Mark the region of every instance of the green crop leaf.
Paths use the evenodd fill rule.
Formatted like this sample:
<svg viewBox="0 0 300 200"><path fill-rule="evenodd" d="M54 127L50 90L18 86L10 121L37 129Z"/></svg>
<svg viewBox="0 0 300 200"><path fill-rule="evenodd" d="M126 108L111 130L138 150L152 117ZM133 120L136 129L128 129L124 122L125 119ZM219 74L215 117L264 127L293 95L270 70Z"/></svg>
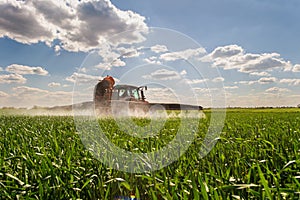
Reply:
<svg viewBox="0 0 300 200"><path fill-rule="evenodd" d="M270 199L271 199L273 198L269 187L268 185L268 181L265 179L264 174L263 174L259 165L257 165L258 172L261 182L261 183L263 186L266 192L266 196Z"/></svg>

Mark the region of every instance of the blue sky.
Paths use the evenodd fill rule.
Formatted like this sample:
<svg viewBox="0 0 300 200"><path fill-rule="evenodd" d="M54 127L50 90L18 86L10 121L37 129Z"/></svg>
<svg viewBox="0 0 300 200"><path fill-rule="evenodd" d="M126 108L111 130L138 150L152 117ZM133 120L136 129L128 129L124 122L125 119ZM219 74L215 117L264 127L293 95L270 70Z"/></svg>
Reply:
<svg viewBox="0 0 300 200"><path fill-rule="evenodd" d="M52 1L24 1L9 0L0 2L0 106L32 107L33 105L48 106L71 104L74 96L79 100L89 100L94 86L104 73L109 73L115 76L119 84L123 82L121 76L130 70L141 61L149 64L148 76L134 72L135 76L146 77L145 82L149 81L149 77L154 80L175 81L183 80L190 85L200 104L208 107L212 106L212 94L225 90L226 106L295 106L300 103L300 41L299 37L300 27L300 2L296 0L256 0L242 1L236 0L186 1L168 0L162 1L110 0L94 1L90 0L78 1L74 0ZM171 44L172 40L163 45L165 34L155 38L150 51L137 52L136 57L124 59L117 59L122 53L136 50L144 44L143 37L150 27L166 28L171 34L184 36L180 39L192 42L185 49L181 49L184 43L179 40ZM197 59L210 63L211 70L219 70L219 75L207 77L195 76L187 65L175 61L177 50L184 59L190 60ZM153 86L148 93L150 101L172 101L173 95L167 95L167 89ZM87 57L96 48L101 62L109 68L95 67L88 62L96 62L91 56ZM115 44L118 51L106 48L107 44L111 45L111 35L118 35ZM145 30L142 34L132 31L123 35L119 33L130 30ZM198 52L202 47L205 51L205 55ZM110 66L112 60L119 61ZM173 67L162 67L166 65Z"/></svg>

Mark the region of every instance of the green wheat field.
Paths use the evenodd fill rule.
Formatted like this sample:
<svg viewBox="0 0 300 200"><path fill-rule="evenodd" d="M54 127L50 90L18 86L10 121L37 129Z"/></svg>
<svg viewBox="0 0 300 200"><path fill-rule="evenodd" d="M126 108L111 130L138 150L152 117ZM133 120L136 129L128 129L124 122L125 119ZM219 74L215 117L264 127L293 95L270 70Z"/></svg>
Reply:
<svg viewBox="0 0 300 200"><path fill-rule="evenodd" d="M209 110L204 110L206 117L200 120L196 138L185 153L175 162L157 171L151 171L143 173L127 173L110 168L99 161L85 148L76 129L73 116L39 116L11 115L1 111L0 120L0 199L112 199L134 195L136 199L150 200L161 199L300 199L300 108L290 109L227 109L224 127L220 136L216 138L217 143L207 156L200 158L199 151L204 136L208 128L211 114ZM172 118L168 119L159 134L142 140L134 137L129 137L124 131L120 130L114 120L108 119L99 119L99 123L103 126L110 141L124 149L146 152L160 149L174 138L180 119ZM149 122L149 120L136 118L135 122L141 127Z"/></svg>

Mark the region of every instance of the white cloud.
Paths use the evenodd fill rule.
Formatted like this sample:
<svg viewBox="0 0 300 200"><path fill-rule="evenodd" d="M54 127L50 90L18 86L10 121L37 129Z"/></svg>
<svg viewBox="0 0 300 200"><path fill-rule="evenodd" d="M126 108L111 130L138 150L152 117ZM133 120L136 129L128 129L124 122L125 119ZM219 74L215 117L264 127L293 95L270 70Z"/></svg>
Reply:
<svg viewBox="0 0 300 200"><path fill-rule="evenodd" d="M1 1L0 6L0 37L4 37L6 36L19 42L25 43L27 44L32 43L36 43L39 41L46 41L50 38L53 38L53 33L49 30L39 21L40 17L36 15L32 6L28 6L25 2L9 0L7 1Z"/></svg>
<svg viewBox="0 0 300 200"><path fill-rule="evenodd" d="M144 17L129 10L123 11L115 7L109 0L97 1L88 0L82 1L72 1L72 3L66 0L38 1L31 0L27 1L6 0L0 2L0 37L8 37L19 42L28 44L37 43L41 41L50 46L53 41L57 39L61 42L59 46L64 49L70 51L87 51L99 47L109 37L115 34L129 30L142 30L147 31L147 27ZM123 43L130 43L136 41L141 41L143 38L141 32L129 32L117 40ZM58 50L58 46L54 46L55 50Z"/></svg>
<svg viewBox="0 0 300 200"><path fill-rule="evenodd" d="M186 70L182 70L180 73L181 76L183 76L187 75L187 71Z"/></svg>
<svg viewBox="0 0 300 200"><path fill-rule="evenodd" d="M250 75L257 76L271 76L271 74L266 72L253 72L251 73L250 74Z"/></svg>
<svg viewBox="0 0 300 200"><path fill-rule="evenodd" d="M138 57L140 55L140 51L139 50L141 49L137 49L134 47L130 47L126 48L122 46L120 47L118 47L117 50L122 58L127 58Z"/></svg>
<svg viewBox="0 0 300 200"><path fill-rule="evenodd" d="M251 85L252 85L256 83L258 83L258 81L237 81L239 82L233 82L236 84Z"/></svg>
<svg viewBox="0 0 300 200"><path fill-rule="evenodd" d="M26 66L17 64L13 64L8 66L7 65L6 70L7 72L19 74L23 75L28 74L33 74L40 75L44 76L48 74L48 71L47 71L41 67L34 67Z"/></svg>
<svg viewBox="0 0 300 200"><path fill-rule="evenodd" d="M264 92L271 93L281 93L290 92L290 90L286 88L273 87L268 89Z"/></svg>
<svg viewBox="0 0 300 200"><path fill-rule="evenodd" d="M229 94L222 88L204 88L200 87L198 88L193 88L193 90L197 95L198 100L202 106L209 107L214 106L218 107L222 107L224 106L223 104L225 100L225 95Z"/></svg>
<svg viewBox="0 0 300 200"><path fill-rule="evenodd" d="M126 63L120 59L118 59L114 60L111 64L111 66L118 67L126 66Z"/></svg>
<svg viewBox="0 0 300 200"><path fill-rule="evenodd" d="M153 64L161 65L162 64L160 60L159 62L159 59L157 57L153 56L152 56L148 58L145 58L144 61L148 63Z"/></svg>
<svg viewBox="0 0 300 200"><path fill-rule="evenodd" d="M50 88L56 87L60 87L61 85L61 84L56 82L52 82L48 84L48 87L52 87Z"/></svg>
<svg viewBox="0 0 300 200"><path fill-rule="evenodd" d="M47 90L43 90L38 88L34 88L25 86L20 86L18 87L14 87L12 90L15 92L14 95L20 97L32 97L32 95L36 96L37 95L41 95L39 96L47 94L48 92Z"/></svg>
<svg viewBox="0 0 300 200"><path fill-rule="evenodd" d="M59 45L55 45L54 48L55 53L56 51L56 55L60 55L61 47Z"/></svg>
<svg viewBox="0 0 300 200"><path fill-rule="evenodd" d="M229 90L238 89L240 87L236 86L225 86L224 89Z"/></svg>
<svg viewBox="0 0 300 200"><path fill-rule="evenodd" d="M96 56L100 56L102 59L101 63L98 64L94 66L94 68L110 70L114 65L114 63L118 65L118 63L122 62L120 59L122 55L120 54L125 54L129 52L125 52L125 49L120 49L119 52L117 52L113 51L109 45L104 45L96 52L95 53L99 54ZM123 64L120 65L124 65L124 62Z"/></svg>
<svg viewBox="0 0 300 200"><path fill-rule="evenodd" d="M225 105L224 103L225 99L224 99L226 94L227 97L228 93L220 88L194 88L195 94L197 95L198 105L200 105L204 107L224 107Z"/></svg>
<svg viewBox="0 0 300 200"><path fill-rule="evenodd" d="M7 84L14 83L22 84L26 83L27 79L22 76L23 75L15 74L10 74L6 75L0 75L0 83L9 83Z"/></svg>
<svg viewBox="0 0 300 200"><path fill-rule="evenodd" d="M165 69L161 69L159 70L155 70L157 71L150 73L149 75L145 75L142 77L146 79L163 80L169 80L180 79L180 74L178 72Z"/></svg>
<svg viewBox="0 0 300 200"><path fill-rule="evenodd" d="M224 78L222 77L217 77L213 79L212 78L212 82L223 82L224 80Z"/></svg>
<svg viewBox="0 0 300 200"><path fill-rule="evenodd" d="M110 63L99 63L99 64L94 66L94 68L108 70L110 70L112 66L111 65Z"/></svg>
<svg viewBox="0 0 300 200"><path fill-rule="evenodd" d="M295 64L292 71L295 72L300 72L300 64L296 64L296 66Z"/></svg>
<svg viewBox="0 0 300 200"><path fill-rule="evenodd" d="M236 84L250 85L257 84L269 84L277 82L277 78L273 77L263 77L257 80L247 81L243 81L233 82Z"/></svg>
<svg viewBox="0 0 300 200"><path fill-rule="evenodd" d="M126 66L126 62L124 60L131 58L137 57L141 54L140 50L143 48L138 48L131 46L132 47L117 46L119 47L114 46L110 46L106 44L101 46L97 53L102 59L102 61L98 64L94 66L95 68L109 70L113 67L121 67Z"/></svg>
<svg viewBox="0 0 300 200"><path fill-rule="evenodd" d="M262 77L264 78L260 78L258 81L258 83L263 84L268 84L276 82L278 80L274 77Z"/></svg>
<svg viewBox="0 0 300 200"><path fill-rule="evenodd" d="M287 61L280 57L280 54L276 53L266 53L258 54L246 53L240 46L236 45L229 45L222 47L218 47L208 55L202 58L202 60L211 61L213 62L213 65L222 68L226 70L232 69L236 69L240 72L247 73L254 75L266 75L267 71L272 71L275 69L290 71L292 67L291 61Z"/></svg>
<svg viewBox="0 0 300 200"><path fill-rule="evenodd" d="M110 47L106 46L103 46L102 48L97 51L97 53L102 59L102 61L98 64L94 66L92 68L109 70L113 67L119 67L126 66L126 63L120 58L126 58L134 56L135 53L138 53L135 51L125 52L125 49L122 49L117 52L113 51Z"/></svg>
<svg viewBox="0 0 300 200"><path fill-rule="evenodd" d="M204 83L208 81L208 79L186 79L186 83L191 84L197 84Z"/></svg>
<svg viewBox="0 0 300 200"><path fill-rule="evenodd" d="M148 88L147 92L146 93L146 97L149 102L153 103L166 102L170 103L173 102L173 103L177 102L177 100L176 96L172 90L168 88Z"/></svg>
<svg viewBox="0 0 300 200"><path fill-rule="evenodd" d="M300 79L282 79L281 78L280 83L285 83L289 85L293 85L296 86L300 85Z"/></svg>
<svg viewBox="0 0 300 200"><path fill-rule="evenodd" d="M62 101L60 100L64 99L68 99L68 102L71 102L71 97L72 99L73 92L60 91L57 91L53 92L48 92L47 96L46 94L47 97L52 99L54 102L54 104L51 105L56 105L59 103L55 103L55 99L56 100Z"/></svg>
<svg viewBox="0 0 300 200"><path fill-rule="evenodd" d="M71 92L59 91L51 92L47 90L45 90L38 88L31 87L25 86L18 86L20 87L15 87L11 90L15 91L14 97L15 96L23 97L30 96L41 96L45 95L49 96L54 95L63 95L67 94L70 95L73 93Z"/></svg>
<svg viewBox="0 0 300 200"><path fill-rule="evenodd" d="M245 52L244 51L241 46L235 45L227 45L229 46L218 47L212 51L213 52L209 55L213 58L226 58L231 57L237 55L241 55Z"/></svg>
<svg viewBox="0 0 300 200"><path fill-rule="evenodd" d="M63 105L67 105L72 103L72 96L73 92L59 91L50 91L38 88L25 86L18 86L20 87L15 87L11 90L13 91L12 96L7 98L7 99L11 105L12 104L15 106L27 107L31 107L35 105L44 106L52 106Z"/></svg>
<svg viewBox="0 0 300 200"><path fill-rule="evenodd" d="M167 61L174 61L182 59L188 59L193 57L195 58L199 57L199 58L203 57L206 52L207 51L203 48L198 48L196 49L188 49L181 51L165 53L161 55L160 54L160 59Z"/></svg>
<svg viewBox="0 0 300 200"><path fill-rule="evenodd" d="M13 100L16 101L22 99L23 102L20 104L24 105L30 103L30 105L35 105L35 104L43 99L45 100L46 97L49 93L49 91L37 88L30 87L26 86L18 86L20 87L15 87L11 90L13 91L12 97L16 98ZM46 100L49 101L49 99ZM42 103L41 101L40 103ZM58 101L57 103L59 103Z"/></svg>
<svg viewBox="0 0 300 200"><path fill-rule="evenodd" d="M76 82L77 84L84 83L91 83L96 82L103 79L103 77L95 76L86 74L78 73L74 72L76 73L74 73L70 76L66 78L67 81L75 83Z"/></svg>
<svg viewBox="0 0 300 200"><path fill-rule="evenodd" d="M2 91L0 91L0 98L6 97L10 96L8 94Z"/></svg>
<svg viewBox="0 0 300 200"><path fill-rule="evenodd" d="M83 67L81 68L80 69L79 67L78 72L86 73L87 72L87 68Z"/></svg>
<svg viewBox="0 0 300 200"><path fill-rule="evenodd" d="M200 93L204 94L203 93L208 95L209 97L210 95L210 94L213 90L214 89L206 88L193 88L196 92Z"/></svg>
<svg viewBox="0 0 300 200"><path fill-rule="evenodd" d="M280 59L280 54L274 53L264 53L264 54L257 55L259 54L253 54L250 56L251 58L247 60L245 58L245 63L241 65L241 67L238 71L248 73L260 71L271 70L271 71L276 68L287 70L290 70L291 66L291 63L288 61L284 61L281 57Z"/></svg>
<svg viewBox="0 0 300 200"><path fill-rule="evenodd" d="M164 45L157 45L153 46L149 49L152 49L150 50L156 53L160 53L168 51L168 48Z"/></svg>

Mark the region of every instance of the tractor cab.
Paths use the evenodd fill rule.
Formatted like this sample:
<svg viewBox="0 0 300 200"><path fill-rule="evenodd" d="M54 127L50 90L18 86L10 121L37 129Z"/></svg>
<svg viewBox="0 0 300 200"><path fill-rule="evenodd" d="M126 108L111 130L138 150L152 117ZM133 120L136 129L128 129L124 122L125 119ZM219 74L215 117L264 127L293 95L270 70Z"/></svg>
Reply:
<svg viewBox="0 0 300 200"><path fill-rule="evenodd" d="M145 101L144 90L144 89L147 90L147 87L145 86L138 87L129 85L117 85L113 88L112 93L111 101L112 100L116 100L135 101Z"/></svg>

